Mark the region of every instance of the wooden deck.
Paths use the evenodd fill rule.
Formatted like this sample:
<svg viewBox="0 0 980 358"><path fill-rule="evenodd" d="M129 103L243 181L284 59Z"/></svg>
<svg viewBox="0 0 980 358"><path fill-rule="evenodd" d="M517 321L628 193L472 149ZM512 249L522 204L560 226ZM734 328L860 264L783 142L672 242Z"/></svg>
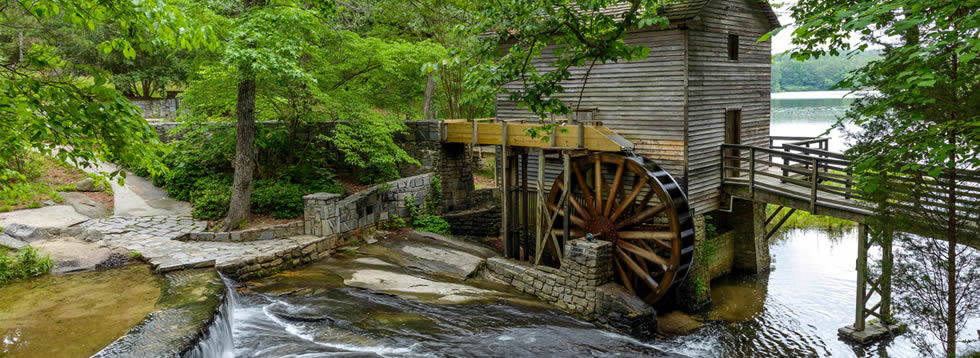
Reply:
<svg viewBox="0 0 980 358"><path fill-rule="evenodd" d="M721 150L723 190L729 195L862 223L875 214L876 208L864 193L853 188L856 179L850 172L850 163L843 154L827 151L827 138L789 138L790 142L768 148L740 145L722 145ZM898 187L917 185L937 188L935 192L917 196L898 191L891 194L889 200L903 218L910 233L925 235L929 231L922 216L929 215L944 217L949 214L945 207L945 194L939 190L943 187L940 182L912 183L910 179L896 176L891 178ZM980 172L963 170L961 180L956 183L958 198L955 214L962 222L964 229L963 242L974 247L980 247L980 236L977 229L980 225Z"/></svg>

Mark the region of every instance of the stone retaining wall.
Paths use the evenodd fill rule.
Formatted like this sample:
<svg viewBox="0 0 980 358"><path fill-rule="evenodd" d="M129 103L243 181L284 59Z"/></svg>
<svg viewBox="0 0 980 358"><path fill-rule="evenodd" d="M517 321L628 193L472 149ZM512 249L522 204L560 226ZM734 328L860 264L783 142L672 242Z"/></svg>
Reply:
<svg viewBox="0 0 980 358"><path fill-rule="evenodd" d="M218 270L227 276L240 281L244 281L273 274L277 272L328 257L339 247L346 243L348 235L335 235L330 237L308 237L305 244L286 248L260 256L251 257L238 261L216 266Z"/></svg>
<svg viewBox="0 0 980 358"><path fill-rule="evenodd" d="M264 240L279 239L304 234L304 223L301 221L292 222L253 229L230 232L196 232L188 233L177 237L173 240L184 241L210 241L233 242L242 242Z"/></svg>
<svg viewBox="0 0 980 358"><path fill-rule="evenodd" d="M565 259L560 269L543 266L534 266L521 262L500 258L488 258L485 273L488 278L508 284L523 292L533 295L551 304L589 319L596 319L601 313L609 310L609 301L603 301L598 288L612 280L612 244L606 241L588 242L584 239L570 240L565 245Z"/></svg>
<svg viewBox="0 0 980 358"><path fill-rule="evenodd" d="M430 192L434 175L430 173L401 179L367 189L342 199L339 194L319 193L304 196L304 234L322 237L346 233L366 228L374 228L376 224L389 220L394 216L407 217L409 213L405 201L410 200L419 206L424 205L425 198Z"/></svg>
<svg viewBox="0 0 980 358"><path fill-rule="evenodd" d="M454 236L463 237L472 237L476 238L497 237L500 235L501 216L501 211L498 205L491 206L448 213L441 216L449 223L451 232Z"/></svg>
<svg viewBox="0 0 980 358"><path fill-rule="evenodd" d="M148 119L165 119L172 120L176 118L179 107L179 98L151 98L149 99L130 99L130 102L142 110L142 117Z"/></svg>

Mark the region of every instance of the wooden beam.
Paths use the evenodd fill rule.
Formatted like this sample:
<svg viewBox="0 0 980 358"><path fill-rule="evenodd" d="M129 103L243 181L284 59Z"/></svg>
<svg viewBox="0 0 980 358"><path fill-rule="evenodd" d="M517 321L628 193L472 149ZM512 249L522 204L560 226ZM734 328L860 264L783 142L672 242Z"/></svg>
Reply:
<svg viewBox="0 0 980 358"><path fill-rule="evenodd" d="M508 123L509 130L506 134L509 146L540 148L558 147L567 148L577 147L595 151L616 152L633 149L632 143L617 135L607 128L596 126L563 126L552 135L553 140L544 141L540 138L531 138L528 134L528 129L542 127L538 124L524 123ZM446 137L445 141L452 143L474 143L482 145L502 145L504 135L501 124L497 123L444 122ZM581 137L582 143L578 145Z"/></svg>

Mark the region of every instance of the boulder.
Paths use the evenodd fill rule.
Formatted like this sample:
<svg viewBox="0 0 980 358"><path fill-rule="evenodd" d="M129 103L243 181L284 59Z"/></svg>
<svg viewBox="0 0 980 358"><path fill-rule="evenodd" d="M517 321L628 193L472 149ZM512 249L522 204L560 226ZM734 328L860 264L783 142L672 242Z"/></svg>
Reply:
<svg viewBox="0 0 980 358"><path fill-rule="evenodd" d="M96 184L93 178L86 178L74 184L77 191L92 192L100 191L104 191L106 189L101 185L96 185Z"/></svg>
<svg viewBox="0 0 980 358"><path fill-rule="evenodd" d="M41 229L33 226L16 223L14 223L4 227L3 233L13 238L30 243L36 241L43 240L48 237L47 233Z"/></svg>
<svg viewBox="0 0 980 358"><path fill-rule="evenodd" d="M112 213L110 209L100 202L97 201L84 194L75 192L61 192L57 193L63 198L65 204L72 206L77 212L91 218L104 218L110 216Z"/></svg>
<svg viewBox="0 0 980 358"><path fill-rule="evenodd" d="M0 246L6 247L11 249L18 250L22 249L24 247L29 246L26 242L16 239L6 234L0 233Z"/></svg>

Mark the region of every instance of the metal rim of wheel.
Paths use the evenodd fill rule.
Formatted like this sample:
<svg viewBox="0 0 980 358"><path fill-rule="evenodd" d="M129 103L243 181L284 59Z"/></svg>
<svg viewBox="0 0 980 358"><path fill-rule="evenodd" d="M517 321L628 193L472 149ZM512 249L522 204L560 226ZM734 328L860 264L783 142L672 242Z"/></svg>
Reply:
<svg viewBox="0 0 980 358"><path fill-rule="evenodd" d="M636 158L610 153L593 153L572 158L571 194L570 237L577 238L592 234L598 239L613 242L613 275L616 281L647 303L655 303L677 283L683 281L693 260L694 240L694 228L686 196L671 175L654 163L650 171ZM555 233L561 235L563 209L556 207L564 191L563 172L554 182L546 202L550 213L560 212L554 226ZM561 249L547 239L548 252L553 256L561 255ZM605 180L610 176L614 179L611 183Z"/></svg>

